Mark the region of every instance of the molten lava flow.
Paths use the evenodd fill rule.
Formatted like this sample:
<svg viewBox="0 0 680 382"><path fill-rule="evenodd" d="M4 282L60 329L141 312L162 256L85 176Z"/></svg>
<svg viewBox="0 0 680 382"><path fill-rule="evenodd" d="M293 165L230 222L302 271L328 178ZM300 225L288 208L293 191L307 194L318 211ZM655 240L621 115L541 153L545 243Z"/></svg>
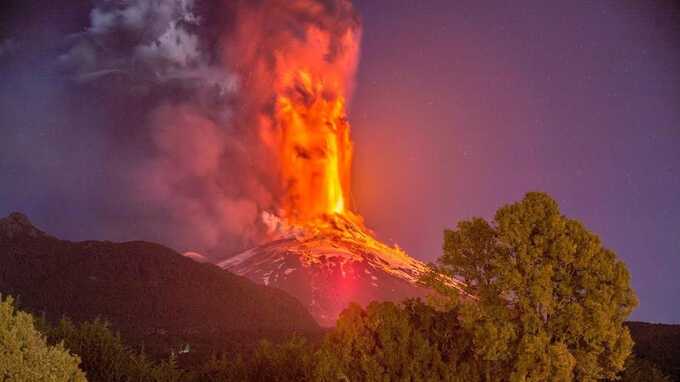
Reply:
<svg viewBox="0 0 680 382"><path fill-rule="evenodd" d="M353 150L346 108L359 52L360 28L355 22L343 22L332 27L320 28L316 25L310 25L301 33L277 39L273 59L262 64L271 79L269 90L273 92L274 107L266 110L260 126L260 137L276 158L276 169L283 192L278 204L280 210L273 214L263 214L263 221L268 228L270 239L294 236L299 242L322 246L326 243L352 248L358 253L381 253L393 264L411 263L412 259L399 249L388 246L375 239L371 231L364 226L362 217L352 209L350 185ZM352 7L349 2L338 1L338 6ZM339 20L329 18L330 25ZM308 263L303 256L302 263Z"/></svg>
<svg viewBox="0 0 680 382"><path fill-rule="evenodd" d="M349 137L350 128L345 115L345 98L327 90L327 84L307 71L301 69L288 75L284 80L287 84L285 93L278 97L276 105L276 117L282 133L282 137L279 149L281 171L287 193L283 206L286 218L293 222L304 223L319 217L332 214L346 214L349 191L350 172L352 156L352 144Z"/></svg>
<svg viewBox="0 0 680 382"><path fill-rule="evenodd" d="M294 230L299 241L320 244L319 237L323 237L325 241L356 249L357 253L376 252L399 263L405 261L409 264L412 260L401 249L387 246L374 238L371 232L364 226L362 217L351 210L347 203L349 199L352 152L353 147L350 138L350 126L347 120L343 90L337 82L322 77L323 73L312 73L304 68L285 73L279 86L282 90L277 97L275 117L281 133L279 152L281 170L287 191L282 214L289 231ZM302 256L303 264L308 259Z"/></svg>
<svg viewBox="0 0 680 382"><path fill-rule="evenodd" d="M221 267L259 283L280 288L300 300L323 326L331 326L349 302L393 301L426 295L427 291L418 284L421 275L428 270L427 265L409 256L400 249L378 241L352 206L350 185L353 148L346 109L356 66L359 49L360 25L350 0L267 0L241 2L248 5L238 19L242 20L226 53L228 62L238 62L249 98L240 106L245 110L256 110L258 114L252 119L258 123L258 136L266 148L265 177L271 184L273 200L261 209L261 221L266 229L259 245L219 263Z"/></svg>
<svg viewBox="0 0 680 382"><path fill-rule="evenodd" d="M288 224L303 226L333 215L341 215L357 222L361 220L351 212L350 199L350 180L353 147L350 137L350 127L346 115L346 102L357 61L360 29L353 27L340 31L323 30L313 25L305 29L304 37L286 39L274 55L271 88L274 94L274 106L261 125L260 136L276 157L277 171L283 191L278 213Z"/></svg>

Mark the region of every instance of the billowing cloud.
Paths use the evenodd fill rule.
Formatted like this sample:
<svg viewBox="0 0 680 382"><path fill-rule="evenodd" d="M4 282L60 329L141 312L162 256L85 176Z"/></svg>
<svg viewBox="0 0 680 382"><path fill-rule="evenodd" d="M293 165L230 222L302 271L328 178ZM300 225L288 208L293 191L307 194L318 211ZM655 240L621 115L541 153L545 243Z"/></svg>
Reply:
<svg viewBox="0 0 680 382"><path fill-rule="evenodd" d="M343 39L349 31L358 33L358 20L348 0L276 0L254 1L200 0L134 0L118 1L96 0L86 15L88 24L73 29L77 32L62 36L49 49L35 48L35 56L52 54L49 75L34 76L33 56L12 64L14 89L0 88L0 99L17 114L0 116L2 124L13 127L0 145L5 153L17 151L13 160L39 163L41 173L50 174L50 191L64 179L59 198L87 206L80 213L96 212L95 218L103 237L154 239L183 251L196 250L207 256L224 256L264 240L267 232L262 216L264 212L278 214L285 188L276 161L277 152L264 135L275 137L278 127L273 119L277 89L275 83L285 61L298 65L306 60L317 71L331 66L343 68L328 79L348 84L356 64L356 45L350 53ZM51 148L47 159L30 155L22 142L41 142ZM9 51L13 43L0 44L1 52ZM54 171L57 166L79 171ZM18 105L30 105L30 113Z"/></svg>

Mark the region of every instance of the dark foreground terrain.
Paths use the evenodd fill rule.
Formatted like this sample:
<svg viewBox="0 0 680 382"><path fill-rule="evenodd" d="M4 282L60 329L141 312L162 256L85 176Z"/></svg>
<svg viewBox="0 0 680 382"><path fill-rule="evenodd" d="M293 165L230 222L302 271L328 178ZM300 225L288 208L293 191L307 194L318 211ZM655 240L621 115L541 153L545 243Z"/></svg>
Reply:
<svg viewBox="0 0 680 382"><path fill-rule="evenodd" d="M301 303L281 290L260 285L210 264L198 263L162 245L145 242L116 243L101 241L71 242L57 239L39 230L22 214L14 213L0 220L0 294L15 295L21 308L46 317L49 321L55 321L65 315L78 322L100 317L110 322L114 330L121 332L127 343L143 347L148 354L162 356L190 345L191 353L184 357L199 358L211 353L249 349L261 339L281 339L296 333L312 338L319 338L322 330ZM680 325L628 322L629 327L636 344L634 350L637 357L651 362L676 381L680 381Z"/></svg>
<svg viewBox="0 0 680 382"><path fill-rule="evenodd" d="M98 317L105 319L131 344L143 345L147 353L162 355L190 344L193 353L220 351L250 346L263 338L275 339L295 333L314 336L321 330L308 312L296 299L277 289L259 285L210 264L197 263L164 246L146 242L115 243L94 241L72 242L57 239L39 230L22 214L14 213L0 220L0 293L15 296L21 308L43 315L51 321L57 320L64 315L76 321L89 320Z"/></svg>
<svg viewBox="0 0 680 382"><path fill-rule="evenodd" d="M668 376L672 377L674 381L680 381L680 325L660 324L656 324L641 322L628 322L627 324L635 341L634 353L640 358L647 360L653 363Z"/></svg>

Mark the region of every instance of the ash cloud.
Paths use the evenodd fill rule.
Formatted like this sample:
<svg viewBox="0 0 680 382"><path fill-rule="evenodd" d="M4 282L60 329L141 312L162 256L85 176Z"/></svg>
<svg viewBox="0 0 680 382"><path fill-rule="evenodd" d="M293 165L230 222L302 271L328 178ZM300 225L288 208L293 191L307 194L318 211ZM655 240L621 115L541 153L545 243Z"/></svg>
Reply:
<svg viewBox="0 0 680 382"><path fill-rule="evenodd" d="M262 241L267 232L261 218L264 211L276 213L283 191L276 167L275 153L261 141L261 126L269 124L275 97L272 83L276 74L276 56L282 53L294 54L298 46L313 42L304 32L311 27L323 32L329 39L321 60L330 64L347 59L341 39L346 30L359 30L358 20L349 0L302 0L230 1L182 0L74 1L67 5L48 2L31 7L24 2L10 0L0 33L0 68L6 80L0 81L0 184L0 212L24 210L46 230L71 239L156 240L182 251L193 250L219 258Z"/></svg>

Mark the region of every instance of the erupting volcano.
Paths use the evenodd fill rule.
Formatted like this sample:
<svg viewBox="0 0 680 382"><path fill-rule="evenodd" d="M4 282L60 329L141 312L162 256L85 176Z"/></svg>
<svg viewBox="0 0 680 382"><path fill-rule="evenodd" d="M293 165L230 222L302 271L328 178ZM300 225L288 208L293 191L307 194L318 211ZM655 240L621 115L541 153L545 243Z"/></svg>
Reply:
<svg viewBox="0 0 680 382"><path fill-rule="evenodd" d="M260 283L281 288L301 300L322 325L332 325L341 311L351 302L366 304L373 300L394 300L423 295L425 291L416 284L418 277L426 268L424 264L410 257L400 249L382 243L365 227L362 217L352 208L350 187L353 146L346 111L346 105L357 60L360 32L357 23L342 23L346 28L320 28L315 25L308 26L301 35L275 51L272 70L274 101L273 111L261 115L259 126L260 138L275 159L283 196L275 213L263 213L262 219L268 228L268 241L256 247L220 263L222 267Z"/></svg>

